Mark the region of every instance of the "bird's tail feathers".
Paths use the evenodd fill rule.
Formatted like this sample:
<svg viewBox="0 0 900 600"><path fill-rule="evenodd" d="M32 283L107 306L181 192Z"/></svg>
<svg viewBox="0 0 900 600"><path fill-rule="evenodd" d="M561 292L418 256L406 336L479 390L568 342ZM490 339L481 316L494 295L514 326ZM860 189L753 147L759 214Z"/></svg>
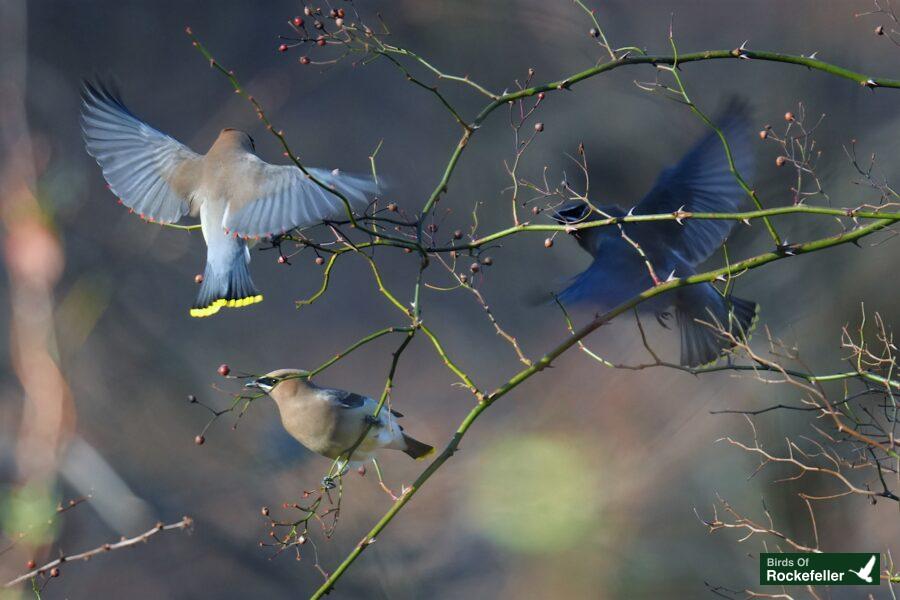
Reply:
<svg viewBox="0 0 900 600"><path fill-rule="evenodd" d="M237 253L234 261L228 271L223 273L217 272L207 263L204 273L202 283L195 302L190 311L191 317L207 317L215 314L223 307L230 307L235 308L248 306L263 301L263 296L254 285L250 276L248 265L243 252Z"/></svg>
<svg viewBox="0 0 900 600"><path fill-rule="evenodd" d="M403 439L406 446L404 452L411 457L417 460L425 460L435 452L435 448L429 445L419 441L404 433L403 435Z"/></svg>
<svg viewBox="0 0 900 600"><path fill-rule="evenodd" d="M716 362L726 350L734 346L731 340L721 334L722 329L738 339L749 339L758 319L758 306L755 302L735 297L721 297L715 291L716 299L714 305L704 304L676 308L676 315L681 333L681 364L694 368L708 366Z"/></svg>

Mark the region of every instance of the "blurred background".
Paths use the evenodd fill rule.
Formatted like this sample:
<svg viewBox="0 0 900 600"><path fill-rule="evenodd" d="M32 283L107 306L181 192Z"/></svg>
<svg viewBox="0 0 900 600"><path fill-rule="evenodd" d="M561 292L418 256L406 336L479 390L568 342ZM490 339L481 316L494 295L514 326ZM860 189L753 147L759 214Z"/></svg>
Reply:
<svg viewBox="0 0 900 600"><path fill-rule="evenodd" d="M303 6L297 1L243 2L2 0L0 24L0 193L5 277L0 278L0 530L0 580L24 573L26 561L87 549L191 514L193 533L163 533L145 545L69 566L43 592L46 598L303 597L322 583L308 548L300 562L257 546L268 532L260 507L288 517L280 506L317 485L330 463L304 450L281 430L273 402L255 402L234 431L232 416L217 421L200 447L193 443L209 414L184 400L189 393L216 407L225 407L235 386L215 375L221 362L240 373L315 366L373 330L405 323L376 290L364 260L340 260L325 298L298 311L293 303L319 288L322 270L307 251L281 266L272 252L253 252L253 276L266 302L201 320L188 317L206 252L200 235L144 223L117 204L80 140L79 81L94 75L114 77L133 112L201 153L225 126L249 130L263 159L282 163L280 149L248 106L191 46L182 29L189 24L221 63L233 69L308 165L366 172L369 155L382 139L378 171L392 182L386 197L413 213L440 178L459 129L437 102L383 61L364 66L303 67L296 52L277 53L278 37ZM798 399L797 391L723 374L699 378L665 370L613 371L574 351L492 407L466 436L460 451L426 486L338 584L336 598L689 598L711 596L704 582L740 590L757 584L760 541L707 531L693 512L709 517L717 492L748 517L763 519L763 498L784 533L812 543L811 523L797 492L830 490L823 484L774 484L778 470L752 475L756 460L716 440L725 435L749 439L742 416L709 414L721 408L753 409ZM533 67L539 83L585 69L604 56L588 33L590 19L570 1L399 0L359 4L364 15L381 12L397 44L414 50L448 73L467 74L493 90L512 88ZM670 14L681 51L749 47L818 57L872 75L900 77L900 50L872 31L888 19L853 17L872 8L867 0L823 2L610 2L597 6L610 42L667 54ZM578 174L565 155L586 144L595 201L630 205L648 190L660 169L674 163L704 129L683 107L637 88L632 81L654 79L650 66L618 70L547 98L537 117L546 127L527 154L520 174L539 179L546 164L554 181ZM896 91L867 89L824 74L772 63L720 61L685 65L684 77L695 101L711 114L735 93L752 106L757 124L783 126L782 114L803 102L810 116L828 114L819 129L822 184L836 207L878 199L854 180L841 146L856 138L862 157L876 151L883 174L895 175L900 126ZM741 276L735 292L762 303L762 322L822 373L841 368L840 327L858 322L861 304L897 322L896 241L881 237L778 264ZM548 250L538 234L511 237L489 252L495 263L477 281L498 319L535 358L567 335L557 308L533 302L585 267L589 259L564 235ZM477 202L481 233L509 224L506 170L515 148L505 111L499 110L474 137L440 206L442 237L467 226ZM416 437L442 448L472 404L420 335L400 363L392 402ZM422 314L481 388L492 389L521 367L467 292L425 293ZM816 508L822 548L835 551L886 551L900 536L896 507L852 498ZM321 566L332 569L391 503L373 478L349 474L337 535L318 544ZM382 338L323 373L318 382L377 396L399 338ZM591 349L616 362L646 361L632 318L622 318L588 338ZM774 168L777 147L760 142L755 185L767 206L791 203L792 173ZM786 435L810 434L808 415L775 411L757 419L762 441L781 450ZM408 302L418 259L389 248L378 253L389 287ZM839 231L833 219L781 219L791 243ZM738 229L729 247L732 258L769 249L759 224ZM391 486L411 481L422 467L398 453L382 460ZM440 88L470 117L481 109L484 98L446 82ZM652 325L653 345L667 357L677 357L677 336ZM46 524L58 502L87 495L92 499ZM833 597L859 597L856 588L834 589ZM30 596L28 589L0 592L3 599ZM446 284L446 275L434 268L434 283Z"/></svg>

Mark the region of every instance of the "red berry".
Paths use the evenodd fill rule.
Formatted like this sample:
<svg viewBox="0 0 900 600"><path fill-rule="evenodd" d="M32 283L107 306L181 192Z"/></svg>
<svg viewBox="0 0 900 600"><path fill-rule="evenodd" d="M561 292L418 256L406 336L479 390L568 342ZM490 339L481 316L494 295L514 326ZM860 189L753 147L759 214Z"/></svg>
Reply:
<svg viewBox="0 0 900 600"><path fill-rule="evenodd" d="M790 122L794 120L794 116L792 112L786 112L784 116L785 121L786 121Z"/></svg>
<svg viewBox="0 0 900 600"><path fill-rule="evenodd" d="M278 264L285 264L287 261L286 257L285 257L282 255L280 255L277 260Z"/></svg>
<svg viewBox="0 0 900 600"><path fill-rule="evenodd" d="M480 265L477 263L472 263L470 266L470 270L472 273L476 273L480 271Z"/></svg>
<svg viewBox="0 0 900 600"><path fill-rule="evenodd" d="M194 439L194 443L199 446L199 445L203 445L205 442L205 437L202 435L197 435Z"/></svg>
<svg viewBox="0 0 900 600"><path fill-rule="evenodd" d="M36 563L33 559L28 561L27 560L26 567L28 570L32 570L36 567Z"/></svg>
<svg viewBox="0 0 900 600"><path fill-rule="evenodd" d="M345 16L345 11L343 8L339 8L336 12L336 16L339 18L344 18Z"/></svg>
<svg viewBox="0 0 900 600"><path fill-rule="evenodd" d="M288 46L285 44L281 44L280 46L279 44L278 51L281 52L286 52L288 50Z"/></svg>
<svg viewBox="0 0 900 600"><path fill-rule="evenodd" d="M300 16L297 16L293 18L292 22L294 26L299 28L303 25L304 21Z"/></svg>
<svg viewBox="0 0 900 600"><path fill-rule="evenodd" d="M222 364L218 367L217 371L219 375L225 377L229 375L230 371L230 367L226 364Z"/></svg>
<svg viewBox="0 0 900 600"><path fill-rule="evenodd" d="M310 59L306 56L301 56L299 60L300 64L305 65L306 65L310 64Z"/></svg>
<svg viewBox="0 0 900 600"><path fill-rule="evenodd" d="M545 98L545 94L544 92L540 92L537 97L538 97L538 100L542 100Z"/></svg>
<svg viewBox="0 0 900 600"><path fill-rule="evenodd" d="M317 45L321 47L326 45L326 41L323 36L319 36L316 41Z"/></svg>

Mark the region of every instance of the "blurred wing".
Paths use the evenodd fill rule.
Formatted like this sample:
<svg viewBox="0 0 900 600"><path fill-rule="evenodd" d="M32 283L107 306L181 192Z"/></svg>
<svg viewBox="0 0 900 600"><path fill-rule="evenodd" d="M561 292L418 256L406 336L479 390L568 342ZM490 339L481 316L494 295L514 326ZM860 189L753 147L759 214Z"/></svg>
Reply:
<svg viewBox="0 0 900 600"><path fill-rule="evenodd" d="M682 207L689 212L737 212L746 195L731 172L721 140L714 131L710 131L677 165L662 172L653 188L635 208L634 214L657 214L674 212ZM736 222L725 220L688 220L681 225L675 222L664 222L646 226L658 237L660 245L680 253L682 258L692 264L704 261L723 243ZM733 101L716 122L730 145L735 167L745 180L751 179L754 165L750 134L751 125L746 106Z"/></svg>
<svg viewBox="0 0 900 600"><path fill-rule="evenodd" d="M252 155L250 167L254 172L254 185L250 187L252 196L234 199L230 202L224 220L225 229L241 236L258 237L282 233L296 227L308 227L326 220L338 219L346 215L346 205L338 196L324 189L305 175L300 169L292 165L271 165ZM375 183L368 178L320 169L309 169L310 174L329 187L344 194L354 210L364 209L367 204L367 195L375 191Z"/></svg>
<svg viewBox="0 0 900 600"><path fill-rule="evenodd" d="M653 282L646 267L635 249L619 238L604 240L600 246L595 259L587 269L572 279L568 287L557 296L565 306L587 305L599 310L606 311L635 296L652 286Z"/></svg>
<svg viewBox="0 0 900 600"><path fill-rule="evenodd" d="M129 111L117 94L100 84L94 85L85 81L82 91L82 106L81 125L87 151L99 164L110 189L127 206L144 218L163 223L173 223L190 212L190 191L195 180L194 171L199 168L199 156L181 143L149 126Z"/></svg>

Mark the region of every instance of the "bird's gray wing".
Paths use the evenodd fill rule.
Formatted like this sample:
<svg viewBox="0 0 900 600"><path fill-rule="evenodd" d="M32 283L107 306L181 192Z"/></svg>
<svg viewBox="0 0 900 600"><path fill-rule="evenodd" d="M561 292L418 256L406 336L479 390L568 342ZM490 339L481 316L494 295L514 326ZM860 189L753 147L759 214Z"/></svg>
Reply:
<svg viewBox="0 0 900 600"><path fill-rule="evenodd" d="M689 212L737 212L746 194L731 171L721 140L714 131L710 131L686 154L678 164L662 172L651 190L634 209L634 214L653 214L670 213L682 208ZM674 221L634 225L644 231L652 231L655 239L664 250L677 251L689 264L696 264L705 260L720 247L736 222L732 220L686 220L680 225ZM751 142L751 122L745 105L733 101L716 121L729 144L735 166L745 181L752 177L754 164Z"/></svg>
<svg viewBox="0 0 900 600"><path fill-rule="evenodd" d="M126 107L117 93L102 85L85 82L82 89L82 106L81 125L87 151L99 164L111 191L118 196L122 203L144 218L161 223L174 223L192 211L190 197L199 167L199 156L178 141L146 124L137 117Z"/></svg>
<svg viewBox="0 0 900 600"><path fill-rule="evenodd" d="M373 411L376 403L374 400L358 394L341 390L329 390L330 394L330 399L334 402L338 403L342 408L349 409L355 409L365 406L367 402L371 404ZM401 413L391 409L391 414L396 417L404 417Z"/></svg>
<svg viewBox="0 0 900 600"><path fill-rule="evenodd" d="M230 198L223 225L231 233L247 237L260 237L283 233L297 227L308 227L326 220L336 220L347 215L346 206L339 197L318 185L294 165L271 165L251 155L247 159L247 181L252 182ZM353 210L360 211L367 206L367 195L375 192L375 185L371 178L346 174L336 171L310 168L308 172L326 186L340 192L348 199Z"/></svg>

